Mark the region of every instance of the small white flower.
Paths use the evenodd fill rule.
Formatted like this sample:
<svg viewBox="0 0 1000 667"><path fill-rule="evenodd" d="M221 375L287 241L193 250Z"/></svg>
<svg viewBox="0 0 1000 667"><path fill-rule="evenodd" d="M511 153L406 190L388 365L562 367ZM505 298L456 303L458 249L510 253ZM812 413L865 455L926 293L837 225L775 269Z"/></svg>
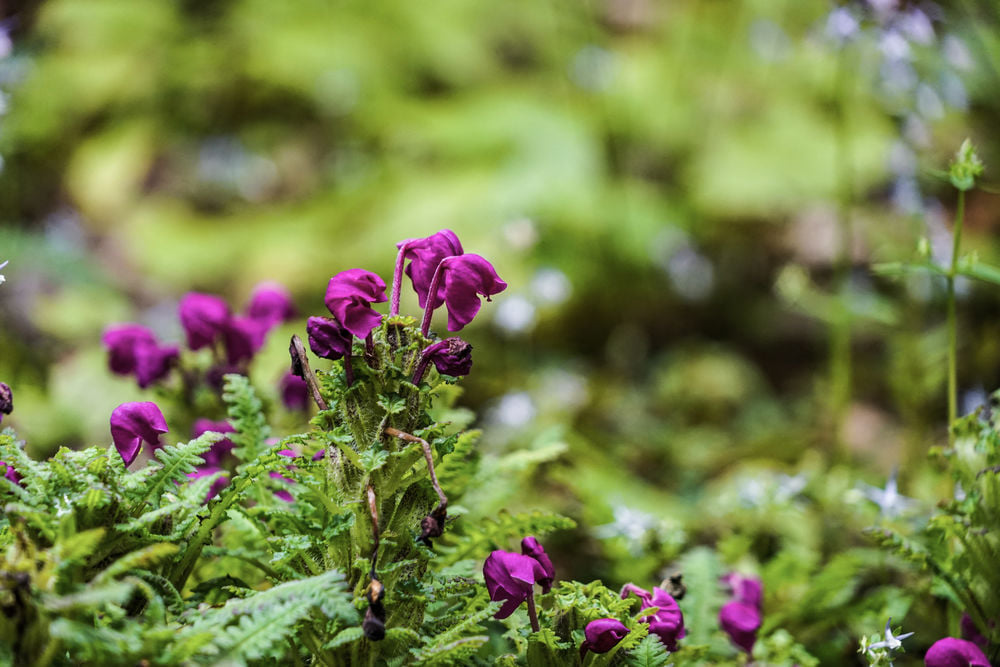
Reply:
<svg viewBox="0 0 1000 667"><path fill-rule="evenodd" d="M9 260L6 260L1 263L0 264L0 269L3 269L9 262ZM5 282L5 278L3 274L0 274L0 284L2 284Z"/></svg>
<svg viewBox="0 0 1000 667"><path fill-rule="evenodd" d="M861 485L861 493L869 500L879 506L882 515L892 518L899 515L913 507L915 501L898 493L898 488L896 479L898 471L894 468L887 481L885 488L874 487L866 484Z"/></svg>
<svg viewBox="0 0 1000 667"><path fill-rule="evenodd" d="M886 640L873 643L866 648L870 652L875 649L883 648L891 651L895 651L902 647L901 641L913 635L913 632L902 634L894 637L891 630L891 616L886 623L885 632Z"/></svg>

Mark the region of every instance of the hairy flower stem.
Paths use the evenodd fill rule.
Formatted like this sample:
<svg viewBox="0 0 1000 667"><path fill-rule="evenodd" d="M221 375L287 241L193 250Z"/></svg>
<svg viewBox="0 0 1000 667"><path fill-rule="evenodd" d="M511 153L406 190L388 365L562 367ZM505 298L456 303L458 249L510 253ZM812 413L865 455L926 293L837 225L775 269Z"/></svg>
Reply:
<svg viewBox="0 0 1000 667"><path fill-rule="evenodd" d="M529 618L533 632L538 633L540 629L534 597L534 593L533 589L529 593L527 599L527 606Z"/></svg>
<svg viewBox="0 0 1000 667"><path fill-rule="evenodd" d="M405 254L408 244L404 243L399 249L395 265L391 289L390 306L389 316L395 316L399 314L401 286L403 270L403 266L405 259Z"/></svg>
<svg viewBox="0 0 1000 667"><path fill-rule="evenodd" d="M376 569L380 539L379 516L375 492L372 483L369 481L366 488L367 499L371 517L372 524L373 542L370 577L376 580Z"/></svg>
<svg viewBox="0 0 1000 667"><path fill-rule="evenodd" d="M426 300L424 315L421 325L421 332L424 337L428 336L431 320L435 307L436 296L446 263L452 258L447 256L439 262L431 281Z"/></svg>
<svg viewBox="0 0 1000 667"><path fill-rule="evenodd" d="M352 359L350 354L345 354L343 358L345 373L345 380L348 387L352 386L354 382L354 375L352 363Z"/></svg>
<svg viewBox="0 0 1000 667"><path fill-rule="evenodd" d="M289 350L291 361L291 372L295 375L301 378L306 382L311 395L318 408L322 411L328 410L328 405L322 395L315 374L311 369L308 360L302 341L298 336L293 334L291 338Z"/></svg>
<svg viewBox="0 0 1000 667"><path fill-rule="evenodd" d="M391 436L397 437L409 442L420 442L428 467L431 482L439 498L439 509L443 510L447 508L448 501L437 479L432 456L432 452L429 443L423 439L392 427L385 428L385 433Z"/></svg>
<svg viewBox="0 0 1000 667"><path fill-rule="evenodd" d="M950 267L947 274L947 328L948 334L947 379L948 429L950 446L954 444L954 435L952 429L957 416L957 316L955 287L964 215L964 190L959 190L953 234L953 243Z"/></svg>

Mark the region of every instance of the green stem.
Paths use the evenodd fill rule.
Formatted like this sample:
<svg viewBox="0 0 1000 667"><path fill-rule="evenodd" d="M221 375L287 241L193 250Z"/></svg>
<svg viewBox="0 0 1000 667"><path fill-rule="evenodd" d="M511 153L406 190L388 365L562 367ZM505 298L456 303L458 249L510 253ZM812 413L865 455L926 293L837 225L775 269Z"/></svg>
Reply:
<svg viewBox="0 0 1000 667"><path fill-rule="evenodd" d="M964 191L959 190L953 234L953 242L951 263L947 276L947 300L948 362L947 379L948 423L949 445L954 445L954 436L952 432L952 428L957 418L957 314L955 288L964 214Z"/></svg>

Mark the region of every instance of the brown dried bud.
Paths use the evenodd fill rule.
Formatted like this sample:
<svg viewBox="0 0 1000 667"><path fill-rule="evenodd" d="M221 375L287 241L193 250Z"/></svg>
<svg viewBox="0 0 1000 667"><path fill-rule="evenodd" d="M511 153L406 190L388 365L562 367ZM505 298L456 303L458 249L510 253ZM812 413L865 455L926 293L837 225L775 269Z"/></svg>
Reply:
<svg viewBox="0 0 1000 667"><path fill-rule="evenodd" d="M289 350L291 362L291 373L303 379L306 379L303 364L303 360L306 354L301 339L296 335L292 335L290 342Z"/></svg>
<svg viewBox="0 0 1000 667"><path fill-rule="evenodd" d="M446 518L446 510L439 505L432 513L424 517L421 522L421 533L417 540L429 547L431 544L431 539L439 537L443 534L444 526Z"/></svg>
<svg viewBox="0 0 1000 667"><path fill-rule="evenodd" d="M0 413L9 414L12 412L13 408L12 392L10 388L7 384L0 382Z"/></svg>
<svg viewBox="0 0 1000 667"><path fill-rule="evenodd" d="M362 624L362 629L365 637L370 640L377 641L384 639L386 633L385 622L385 613L384 608L380 602L372 605L366 610L365 617Z"/></svg>
<svg viewBox="0 0 1000 667"><path fill-rule="evenodd" d="M682 580L683 576L682 573L677 573L670 576L663 582L662 587L676 600L682 599L685 595L687 590Z"/></svg>

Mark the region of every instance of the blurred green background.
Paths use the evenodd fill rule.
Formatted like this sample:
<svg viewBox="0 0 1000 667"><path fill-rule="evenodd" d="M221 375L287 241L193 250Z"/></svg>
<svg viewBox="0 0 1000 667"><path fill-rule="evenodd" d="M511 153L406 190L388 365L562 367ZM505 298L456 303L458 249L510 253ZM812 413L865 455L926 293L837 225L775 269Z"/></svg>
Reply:
<svg viewBox="0 0 1000 667"><path fill-rule="evenodd" d="M479 412L487 475L512 477L463 503L475 515L544 506L576 517L581 527L559 538L566 577L638 580L662 572L687 544L717 544L723 558L768 560L788 541L829 555L838 527L864 525L875 516L863 501L841 506L853 476L881 485L894 465L911 496L936 483L919 472L926 450L944 436L943 284L925 278L893 283L870 273L871 262L912 258L920 238L947 255L955 195L939 176L963 138L971 135L987 167L985 189L970 193L964 247L996 261L998 127L1000 40L996 2L968 0L947 6L883 2L836 4L814 0L611 0L483 3L220 0L52 0L6 3L0 47L0 260L10 259L0 291L0 377L15 389L15 413L6 419L41 457L60 445L108 444L107 416L117 403L155 395L107 372L99 335L112 322L141 321L167 340L181 340L175 303L188 289L219 293L239 309L256 283L273 279L291 288L304 319L275 332L253 366L254 381L272 402L286 361L285 340L318 313L329 276L360 265L390 281L396 241L453 228L468 251L486 255L509 285L464 333L476 349L462 404ZM960 384L969 410L1000 384L1000 299L995 288L961 284ZM795 475L840 512L806 523L788 501L801 491ZM403 311L416 314L416 299L405 285ZM490 469L490 462L521 449L524 455ZM795 561L792 548L774 568Z"/></svg>

